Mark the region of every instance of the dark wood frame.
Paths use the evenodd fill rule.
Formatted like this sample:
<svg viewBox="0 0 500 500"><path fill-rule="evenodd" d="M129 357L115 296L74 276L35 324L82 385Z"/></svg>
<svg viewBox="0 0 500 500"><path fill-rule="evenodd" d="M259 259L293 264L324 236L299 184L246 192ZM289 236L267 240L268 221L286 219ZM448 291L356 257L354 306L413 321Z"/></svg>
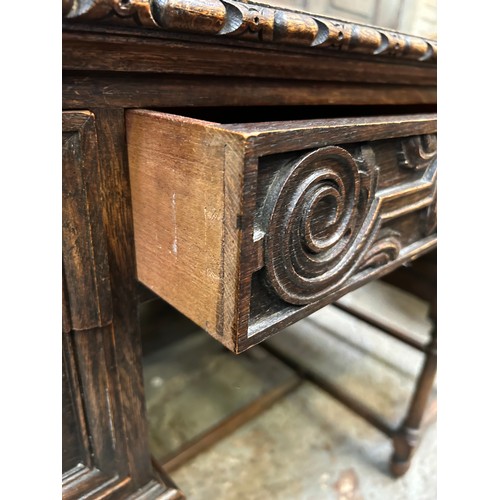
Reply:
<svg viewBox="0 0 500 500"><path fill-rule="evenodd" d="M256 41L267 44L275 44L331 50L388 57L395 57L422 62L435 63L437 56L437 42L420 37L403 34L390 30L331 18L282 7L275 7L251 1L224 0L211 2L200 0L130 0L126 2L117 0L105 1L88 1L63 0L63 13L66 19L85 21L93 21L104 20L108 23L127 25L137 25L165 31L217 36Z"/></svg>
<svg viewBox="0 0 500 500"><path fill-rule="evenodd" d="M116 197L103 207L100 202L103 186L117 178L122 182L121 155L110 149L121 146L116 134L111 142L105 142L110 133L108 117L112 118L112 130L121 133L114 113L63 112L63 343L63 392L70 401L65 418L73 418L76 426L68 431L77 433L79 456L74 457L79 464L63 472L63 497L74 500L89 494L97 497L120 498L140 490L141 498L157 498L160 493L169 498L181 498L182 494L170 484L165 484L151 464L147 441L147 432L142 380L139 337L135 305L135 283L130 273L122 276L123 265L133 268L133 249L127 250L127 241L114 236L125 230L127 219L122 216L109 225L109 210L115 214L125 209L118 186L112 191Z"/></svg>

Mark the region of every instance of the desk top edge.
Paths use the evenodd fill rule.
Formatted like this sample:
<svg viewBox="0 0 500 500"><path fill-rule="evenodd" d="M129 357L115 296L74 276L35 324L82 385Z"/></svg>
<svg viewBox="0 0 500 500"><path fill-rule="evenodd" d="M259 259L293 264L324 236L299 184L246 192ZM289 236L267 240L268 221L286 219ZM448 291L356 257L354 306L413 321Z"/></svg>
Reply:
<svg viewBox="0 0 500 500"><path fill-rule="evenodd" d="M119 25L141 27L148 31L155 30L166 32L211 36L219 43L223 40L255 41L265 46L283 46L319 49L328 52L370 56L376 59L394 59L435 66L437 59L437 41L397 32L389 29L361 24L290 9L274 7L255 2L218 0L63 0L63 19L67 22L82 22L106 26Z"/></svg>

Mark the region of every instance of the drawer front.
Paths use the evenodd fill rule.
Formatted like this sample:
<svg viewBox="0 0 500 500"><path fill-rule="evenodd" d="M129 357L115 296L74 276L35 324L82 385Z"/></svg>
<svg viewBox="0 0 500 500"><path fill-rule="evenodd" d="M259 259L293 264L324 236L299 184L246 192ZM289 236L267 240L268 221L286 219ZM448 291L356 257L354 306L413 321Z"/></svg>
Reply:
<svg viewBox="0 0 500 500"><path fill-rule="evenodd" d="M436 123L435 114L225 125L150 111L134 110L127 113L127 128L138 279L236 353L241 352L366 282L385 274L436 246Z"/></svg>

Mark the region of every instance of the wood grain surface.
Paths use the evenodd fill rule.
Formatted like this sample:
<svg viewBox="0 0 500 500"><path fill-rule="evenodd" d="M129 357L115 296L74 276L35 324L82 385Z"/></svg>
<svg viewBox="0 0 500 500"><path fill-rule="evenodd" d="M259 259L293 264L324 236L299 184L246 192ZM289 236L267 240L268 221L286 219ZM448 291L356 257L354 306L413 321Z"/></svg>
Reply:
<svg viewBox="0 0 500 500"><path fill-rule="evenodd" d="M110 324L112 317L112 310L109 271L107 260L107 252L101 214L99 208L100 203L98 173L99 164L97 146L97 139L94 114L84 111L63 113L62 187L63 229L63 265L65 278L64 295L65 301L64 314L67 332L71 329L83 330Z"/></svg>
<svg viewBox="0 0 500 500"><path fill-rule="evenodd" d="M94 498L127 498L139 489L141 498L156 498L160 495L178 495L178 490L162 483L151 464L147 438L147 426L143 393L140 340L137 316L135 269L128 175L126 168L125 134L123 110L95 110L63 113L63 377L63 499Z"/></svg>
<svg viewBox="0 0 500 500"><path fill-rule="evenodd" d="M250 2L218 0L63 0L63 182L63 320L65 448L63 482L63 498L182 498L181 491L151 465L143 384L137 277L233 351L243 351L341 295L416 258L436 246L435 144L436 42L366 25ZM316 250L329 239L336 220L335 200L343 197L351 215L347 224L359 237L360 250L339 275L343 278L323 293L298 303L280 269L280 239L290 255L301 254L286 235L294 231ZM320 149L334 147L346 151L344 170L330 173L339 179L304 191L304 217L293 219L293 203L285 196L306 181L286 182L298 174L308 155L323 155ZM181 107L189 117L217 112L223 120L174 117ZM278 118L271 118L272 107L283 109Z"/></svg>
<svg viewBox="0 0 500 500"><path fill-rule="evenodd" d="M264 123L222 124L155 112L138 110L127 112L127 129L134 216L138 279L235 352L240 352L361 284L369 277L378 276L432 248L436 240L433 225L429 225L436 184L436 120L433 114Z"/></svg>
<svg viewBox="0 0 500 500"><path fill-rule="evenodd" d="M437 43L433 40L400 33L390 30L322 16L285 8L278 8L248 1L190 0L131 0L124 2L117 0L78 1L74 0L64 0L63 5L63 16L70 21L95 21L101 19L108 24L138 25L150 28L159 28L168 31L256 41L265 44L287 45L320 49L325 47L332 51L342 51L365 54L375 57L408 59L422 63L435 62L437 55Z"/></svg>
<svg viewBox="0 0 500 500"><path fill-rule="evenodd" d="M231 134L210 125L187 119L165 120L165 115L151 112L127 113L128 148L134 217L138 278L181 311L190 311L190 318L207 331L216 332L228 347L233 348L231 335L225 335L227 327L231 325L234 311L237 256L237 244L235 240L237 203L242 165L241 152L234 154L233 150L239 145L231 139Z"/></svg>
<svg viewBox="0 0 500 500"><path fill-rule="evenodd" d="M110 30L112 32L86 31L81 27L73 28L63 32L63 70L136 72L141 73L216 76L269 79L349 82L387 84L412 84L418 86L435 85L437 72L435 65L423 65L410 61L375 59L362 55L351 55L321 51L313 53L299 49L285 51L263 47L255 44L209 44L206 40L141 36L136 32Z"/></svg>

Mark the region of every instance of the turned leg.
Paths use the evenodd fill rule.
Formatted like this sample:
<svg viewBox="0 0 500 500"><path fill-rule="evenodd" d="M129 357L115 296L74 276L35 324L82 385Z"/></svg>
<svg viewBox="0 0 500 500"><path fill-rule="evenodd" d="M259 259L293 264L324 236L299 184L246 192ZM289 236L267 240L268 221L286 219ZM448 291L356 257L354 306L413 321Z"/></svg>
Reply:
<svg viewBox="0 0 500 500"><path fill-rule="evenodd" d="M419 441L422 422L430 393L432 389L436 371L437 363L437 330L434 317L434 323L431 340L427 346L425 362L420 374L405 418L400 426L396 431L393 437L393 444L394 450L391 462L391 471L395 477L399 477L405 474L410 467L412 456Z"/></svg>

